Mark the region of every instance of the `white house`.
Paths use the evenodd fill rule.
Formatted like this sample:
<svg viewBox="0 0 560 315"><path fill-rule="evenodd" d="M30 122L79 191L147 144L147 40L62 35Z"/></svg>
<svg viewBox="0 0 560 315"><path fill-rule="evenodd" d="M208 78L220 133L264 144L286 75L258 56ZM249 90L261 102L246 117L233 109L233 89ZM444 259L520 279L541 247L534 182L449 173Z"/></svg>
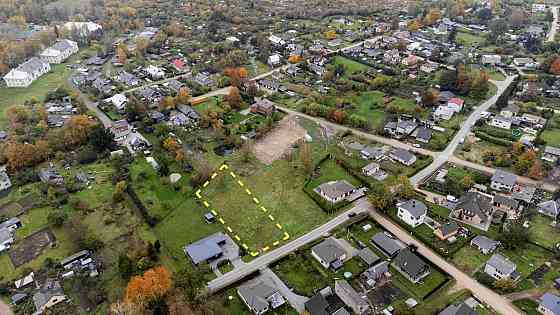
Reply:
<svg viewBox="0 0 560 315"><path fill-rule="evenodd" d="M487 262L484 269L484 272L493 278L497 280L508 278L514 280L518 279L520 275L516 270L516 264L512 262L507 258L499 254L494 254Z"/></svg>
<svg viewBox="0 0 560 315"><path fill-rule="evenodd" d="M83 36L87 36L95 32L99 32L102 30L102 26L96 23L89 21L91 22L67 22L63 25L63 29L67 30L68 31L76 30Z"/></svg>
<svg viewBox="0 0 560 315"><path fill-rule="evenodd" d="M69 40L66 39L59 41L50 47L42 51L39 57L44 61L51 64L59 64L66 60L69 57L75 53L79 50L78 46L76 42Z"/></svg>
<svg viewBox="0 0 560 315"><path fill-rule="evenodd" d="M111 97L104 100L110 103L118 110L116 111L123 112L125 109L125 107L128 100L126 96L123 94L116 94Z"/></svg>
<svg viewBox="0 0 560 315"><path fill-rule="evenodd" d="M501 56L499 55L495 55L483 55L481 59L481 63L485 65L495 65L501 62Z"/></svg>
<svg viewBox="0 0 560 315"><path fill-rule="evenodd" d="M37 57L33 57L24 63L13 69L5 75L3 79L8 87L28 87L31 83L44 74L50 71L50 65L46 62Z"/></svg>
<svg viewBox="0 0 560 315"><path fill-rule="evenodd" d="M0 167L0 191L3 191L9 189L12 185L10 178L6 171L6 167L4 166L5 167Z"/></svg>
<svg viewBox="0 0 560 315"><path fill-rule="evenodd" d="M164 77L165 76L165 72L160 68L156 66L152 65L150 65L145 68L145 72L153 79L160 79Z"/></svg>
<svg viewBox="0 0 560 315"><path fill-rule="evenodd" d="M547 7L546 8L546 4L542 3L535 3L533 4L532 5L532 13L534 13L545 12Z"/></svg>
<svg viewBox="0 0 560 315"><path fill-rule="evenodd" d="M439 105L441 106L438 106L433 115L434 115L434 118L440 120L449 120L453 117L454 113L455 112L448 107L444 105Z"/></svg>
<svg viewBox="0 0 560 315"><path fill-rule="evenodd" d="M362 168L362 173L367 176L372 176L376 174L376 173L380 171L380 166L378 163L372 162Z"/></svg>
<svg viewBox="0 0 560 315"><path fill-rule="evenodd" d="M281 60L281 56L278 54L274 54L269 56L267 61L270 66L276 66L280 64Z"/></svg>
<svg viewBox="0 0 560 315"><path fill-rule="evenodd" d="M336 203L343 200L350 195L356 191L356 188L346 180L342 180L338 181L333 181L321 184L313 190L318 193L321 197L328 201L332 203Z"/></svg>
<svg viewBox="0 0 560 315"><path fill-rule="evenodd" d="M274 35L270 35L268 39L274 45L281 46L285 44L285 42L281 37Z"/></svg>
<svg viewBox="0 0 560 315"><path fill-rule="evenodd" d="M512 119L507 117L499 116L495 116L490 122L489 124L494 127L510 130L511 128L512 123Z"/></svg>
<svg viewBox="0 0 560 315"><path fill-rule="evenodd" d="M427 209L426 205L422 202L414 199L403 202L397 204L398 211L397 216L407 224L414 228L422 224L427 214Z"/></svg>

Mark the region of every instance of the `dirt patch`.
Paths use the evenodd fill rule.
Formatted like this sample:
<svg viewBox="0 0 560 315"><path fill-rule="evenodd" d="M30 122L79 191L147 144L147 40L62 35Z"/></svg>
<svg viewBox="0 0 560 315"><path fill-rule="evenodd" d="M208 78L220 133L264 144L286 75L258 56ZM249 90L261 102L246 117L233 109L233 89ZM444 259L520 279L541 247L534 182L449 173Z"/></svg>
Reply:
<svg viewBox="0 0 560 315"><path fill-rule="evenodd" d="M0 207L0 216L11 217L17 216L25 212L24 211L24 210L19 203L15 202L10 202Z"/></svg>
<svg viewBox="0 0 560 315"><path fill-rule="evenodd" d="M300 126L296 119L295 115L289 115L281 120L278 125L267 135L256 143L254 147L255 155L260 161L268 165L277 160L283 157L286 152L291 149L294 144L305 137L306 133L306 130Z"/></svg>
<svg viewBox="0 0 560 315"><path fill-rule="evenodd" d="M50 228L46 228L38 231L22 240L19 245L15 248L10 250L10 254L9 255L13 265L16 268L33 260L40 255L45 248L54 246L56 239Z"/></svg>

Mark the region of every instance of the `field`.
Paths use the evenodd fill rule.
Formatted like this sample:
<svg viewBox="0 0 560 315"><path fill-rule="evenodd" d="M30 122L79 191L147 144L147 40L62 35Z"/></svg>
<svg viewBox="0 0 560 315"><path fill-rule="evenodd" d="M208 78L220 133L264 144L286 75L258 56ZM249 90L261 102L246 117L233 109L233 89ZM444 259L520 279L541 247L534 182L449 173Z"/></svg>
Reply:
<svg viewBox="0 0 560 315"><path fill-rule="evenodd" d="M458 268L465 272L469 274L474 274L479 268L483 268L485 263L492 255L485 255L480 252L470 245L466 245L455 253L454 257L452 261Z"/></svg>
<svg viewBox="0 0 560 315"><path fill-rule="evenodd" d="M558 230L554 228L550 225L551 219L542 215L538 214L534 214L531 221L530 220L529 234L531 241L543 246L553 249L556 244L560 243L560 234Z"/></svg>
<svg viewBox="0 0 560 315"><path fill-rule="evenodd" d="M313 189L322 184L327 182L339 180L346 180L351 184L355 186L359 186L360 182L352 176L342 167L338 165L336 161L331 159L328 159L321 163L318 170L319 176L316 176L309 184L309 188Z"/></svg>
<svg viewBox="0 0 560 315"><path fill-rule="evenodd" d="M538 302L536 302L530 299L522 299L520 300L514 301L513 304L523 311L528 315L535 315L540 314L537 310L538 304L539 306Z"/></svg>
<svg viewBox="0 0 560 315"><path fill-rule="evenodd" d="M482 44L485 40L483 37L469 33L459 31L456 37L456 41L464 46L481 46Z"/></svg>
<svg viewBox="0 0 560 315"><path fill-rule="evenodd" d="M366 71L370 69L371 68L363 64L344 57L338 56L334 58L334 64L337 65L341 64L345 66L346 70L344 75L345 79L348 75L358 72L362 71Z"/></svg>
<svg viewBox="0 0 560 315"><path fill-rule="evenodd" d="M560 129L551 128L553 129L548 129L544 130L541 134L541 136L546 143L548 145L556 147L560 147Z"/></svg>

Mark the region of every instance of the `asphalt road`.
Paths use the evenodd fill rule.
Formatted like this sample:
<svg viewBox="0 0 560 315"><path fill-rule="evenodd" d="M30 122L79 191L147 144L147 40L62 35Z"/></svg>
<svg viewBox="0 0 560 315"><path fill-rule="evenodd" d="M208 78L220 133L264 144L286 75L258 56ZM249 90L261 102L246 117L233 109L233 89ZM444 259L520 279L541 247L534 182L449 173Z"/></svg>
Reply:
<svg viewBox="0 0 560 315"><path fill-rule="evenodd" d="M5 302L0 299L0 315L13 315L13 313L10 308Z"/></svg>
<svg viewBox="0 0 560 315"><path fill-rule="evenodd" d="M352 212L359 214L366 214L370 204L363 199L356 202L353 208L337 216L326 223L314 229L308 233L280 247L252 260L252 261L209 282L207 286L210 293L213 293L236 283L237 282L259 270L267 268L271 264L302 247L322 237L329 232L350 219L348 215Z"/></svg>
<svg viewBox="0 0 560 315"><path fill-rule="evenodd" d="M444 151L435 153L434 155L434 161L427 167L422 170L409 179L414 186L418 186L425 178L429 176L448 161L460 143L462 139L466 138L472 127L480 117L480 113L487 110L496 103L497 99L501 96L508 86L512 83L516 76L509 76L503 81L491 81L497 86L497 90L496 94L478 106L463 123L460 130L456 134Z"/></svg>
<svg viewBox="0 0 560 315"><path fill-rule="evenodd" d="M475 297L491 306L501 314L507 315L524 314L517 309L507 298L496 293L490 289L479 283L474 279L457 268L451 263L445 260L422 243L414 239L410 234L378 212L371 207L368 211L371 217L403 242L416 245L418 249L418 253L443 270L455 279L458 287L470 290Z"/></svg>

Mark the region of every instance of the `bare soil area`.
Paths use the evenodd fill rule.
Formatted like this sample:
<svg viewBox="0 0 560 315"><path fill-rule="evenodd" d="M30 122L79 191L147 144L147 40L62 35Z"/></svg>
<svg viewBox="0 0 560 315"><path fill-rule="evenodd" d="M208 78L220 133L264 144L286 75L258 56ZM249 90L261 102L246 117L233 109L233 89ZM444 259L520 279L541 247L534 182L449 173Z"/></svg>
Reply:
<svg viewBox="0 0 560 315"><path fill-rule="evenodd" d="M299 125L294 115L289 115L282 119L279 123L270 133L260 140L254 145L255 156L262 162L268 165L272 164L276 160L282 158L287 151L291 149L293 145L305 137L307 131Z"/></svg>

